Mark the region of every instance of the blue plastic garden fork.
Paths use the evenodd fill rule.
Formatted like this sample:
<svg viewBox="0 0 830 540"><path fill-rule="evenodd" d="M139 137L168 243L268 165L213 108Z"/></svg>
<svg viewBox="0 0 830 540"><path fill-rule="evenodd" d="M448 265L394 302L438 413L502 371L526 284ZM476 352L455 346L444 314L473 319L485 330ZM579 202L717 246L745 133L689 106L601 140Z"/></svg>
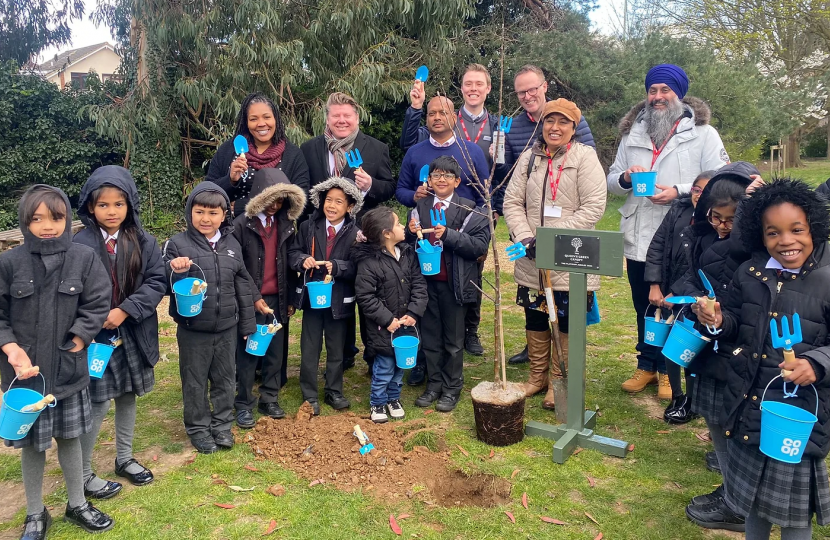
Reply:
<svg viewBox="0 0 830 540"><path fill-rule="evenodd" d="M499 129L502 133L506 134L510 132L512 126L513 118L509 116L500 116Z"/></svg>
<svg viewBox="0 0 830 540"><path fill-rule="evenodd" d="M355 149L344 153L348 164L352 169L356 169L360 168L363 163L363 160L359 149Z"/></svg>
<svg viewBox="0 0 830 540"><path fill-rule="evenodd" d="M446 226L446 218L445 211L442 209L436 210L431 208L430 213L431 220L433 227L440 225L442 226Z"/></svg>
<svg viewBox="0 0 830 540"><path fill-rule="evenodd" d="M709 309L714 309L714 305L716 298L715 292L710 282L705 274L702 269L698 269L698 274L704 286L708 290L707 304ZM711 334L715 335L719 334L723 330L715 328L711 325L707 325L707 329Z"/></svg>
<svg viewBox="0 0 830 540"><path fill-rule="evenodd" d="M515 243L510 245L505 248L506 253L509 261L514 261L523 257L526 256L526 246L520 242Z"/></svg>
<svg viewBox="0 0 830 540"><path fill-rule="evenodd" d="M783 349L783 355L786 363L795 360L795 355L792 346L802 341L802 334L800 322L800 317L798 313L794 313L792 320L792 331L790 328L788 317L785 315L781 317L781 328L780 333L776 319L770 318L770 328L772 344L775 348ZM782 376L789 374L789 371L782 369Z"/></svg>

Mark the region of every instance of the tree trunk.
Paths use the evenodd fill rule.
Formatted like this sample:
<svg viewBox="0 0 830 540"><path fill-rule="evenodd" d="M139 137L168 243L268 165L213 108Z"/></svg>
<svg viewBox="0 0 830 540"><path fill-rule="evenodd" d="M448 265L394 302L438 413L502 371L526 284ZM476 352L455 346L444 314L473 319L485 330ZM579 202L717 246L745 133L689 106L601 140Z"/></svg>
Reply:
<svg viewBox="0 0 830 540"><path fill-rule="evenodd" d="M827 121L826 130L827 142L827 146L825 158L830 160L830 118L828 118Z"/></svg>
<svg viewBox="0 0 830 540"><path fill-rule="evenodd" d="M147 77L147 69L146 56L147 42L146 33L143 27L135 17L131 18L130 33L130 37L131 45L136 48L137 61L136 72L136 83L140 96L145 96L149 88Z"/></svg>
<svg viewBox="0 0 830 540"><path fill-rule="evenodd" d="M786 142L787 147L785 156L786 168L794 168L803 166L800 156L800 147L801 131L799 127L794 132L789 135Z"/></svg>

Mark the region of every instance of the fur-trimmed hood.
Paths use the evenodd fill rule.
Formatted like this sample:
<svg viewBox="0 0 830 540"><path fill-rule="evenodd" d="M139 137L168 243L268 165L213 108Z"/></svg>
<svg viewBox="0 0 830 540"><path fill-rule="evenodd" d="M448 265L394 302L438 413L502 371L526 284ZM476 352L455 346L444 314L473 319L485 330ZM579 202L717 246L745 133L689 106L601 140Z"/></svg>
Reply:
<svg viewBox="0 0 830 540"><path fill-rule="evenodd" d="M309 197L311 203L316 209L320 209L320 195L327 192L331 188L336 187L340 188L349 196L355 200L355 204L350 213L351 217L354 218L363 206L364 198L362 192L350 179L342 177L330 177L330 178L316 185L311 189Z"/></svg>
<svg viewBox="0 0 830 540"><path fill-rule="evenodd" d="M686 96L681 100L694 115L695 126L708 125L711 119L711 110L708 104L701 99L691 96ZM646 103L646 99L631 108L618 125L620 131L622 135L628 134L631 130L634 124L641 119Z"/></svg>
<svg viewBox="0 0 830 540"><path fill-rule="evenodd" d="M249 200L245 207L245 215L249 218L253 218L270 206L278 199L284 199L283 207L290 221L296 221L303 213L307 198L302 188L291 183L283 172L277 169L269 168L257 171L251 191Z"/></svg>

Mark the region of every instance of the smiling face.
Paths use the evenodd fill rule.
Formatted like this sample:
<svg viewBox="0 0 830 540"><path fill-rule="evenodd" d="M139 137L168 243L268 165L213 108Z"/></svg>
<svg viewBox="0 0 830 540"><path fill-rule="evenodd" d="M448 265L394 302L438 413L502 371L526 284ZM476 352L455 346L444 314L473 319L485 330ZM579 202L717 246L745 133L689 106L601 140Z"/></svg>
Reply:
<svg viewBox="0 0 830 540"><path fill-rule="evenodd" d="M88 209L93 214L98 226L111 235L118 231L126 218L129 208L124 192L117 188L113 187L103 187L96 201L88 203Z"/></svg>
<svg viewBox="0 0 830 540"><path fill-rule="evenodd" d="M454 108L451 102L445 97L434 97L429 102L427 108L427 119L426 124L429 132L437 141L442 142L452 136L452 131L455 125L456 118L454 114Z"/></svg>
<svg viewBox="0 0 830 540"><path fill-rule="evenodd" d="M460 183L461 179L451 172L450 172L437 169L429 174L429 185L433 190L437 197L444 200L451 196Z"/></svg>
<svg viewBox="0 0 830 540"><path fill-rule="evenodd" d="M526 72L516 77L514 81L514 89L521 105L528 113L535 117L541 112L546 102L546 98L547 82L537 74L533 72Z"/></svg>
<svg viewBox="0 0 830 540"><path fill-rule="evenodd" d="M343 190L339 188L332 188L327 191L323 206L323 213L332 225L337 225L345 219L346 214L352 210L354 204L349 202L349 199Z"/></svg>
<svg viewBox="0 0 830 540"><path fill-rule="evenodd" d="M560 113L553 113L544 118L543 129L543 136L549 150L551 151L569 143L574 135L575 129L574 122Z"/></svg>
<svg viewBox="0 0 830 540"><path fill-rule="evenodd" d="M41 203L35 210L32 216L32 219L28 227L31 233L35 236L43 239L56 238L61 236L65 230L66 226L66 221L65 217L57 218L52 214L45 203Z"/></svg>
<svg viewBox="0 0 830 540"><path fill-rule="evenodd" d="M679 101L677 95L668 85L660 83L650 85L647 95L647 101L649 106L659 110L667 108L669 104Z"/></svg>
<svg viewBox="0 0 830 540"><path fill-rule="evenodd" d="M470 70L462 78L461 90L465 104L468 108L476 110L484 104L487 96L491 90L491 86L487 81L487 76L484 72Z"/></svg>
<svg viewBox="0 0 830 540"><path fill-rule="evenodd" d="M327 127L334 136L339 139L345 138L355 131L358 127L359 117L356 109L351 104L339 104L329 106L328 113L326 119Z"/></svg>
<svg viewBox="0 0 830 540"><path fill-rule="evenodd" d="M270 106L266 103L252 103L249 107L247 113L247 126L258 147L268 145L272 142L276 128L276 119Z"/></svg>
<svg viewBox="0 0 830 540"><path fill-rule="evenodd" d="M796 269L802 267L812 253L814 246L806 214L803 209L789 202L786 202L767 208L762 218L762 224L764 243L769 254L785 268Z"/></svg>
<svg viewBox="0 0 830 540"><path fill-rule="evenodd" d="M226 211L218 207L213 208L200 205L193 205L191 211L191 219L194 227L208 239L213 238L225 220Z"/></svg>

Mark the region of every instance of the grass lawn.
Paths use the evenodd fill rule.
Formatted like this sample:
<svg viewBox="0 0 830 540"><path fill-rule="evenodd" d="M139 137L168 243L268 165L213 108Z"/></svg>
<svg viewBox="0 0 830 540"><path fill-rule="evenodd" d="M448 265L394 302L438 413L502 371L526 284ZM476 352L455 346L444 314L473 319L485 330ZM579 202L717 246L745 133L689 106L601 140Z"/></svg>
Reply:
<svg viewBox="0 0 830 540"><path fill-rule="evenodd" d="M431 539L541 538L590 539L594 538L643 540L741 538L736 534L701 530L686 519L683 508L692 496L713 490L721 478L705 469L703 456L712 446L702 440L707 430L701 419L680 427L669 427L661 420L665 402L657 401L655 387L633 397L621 392L620 385L634 369L636 329L627 282L624 278L603 278L599 300L603 322L588 329L587 407L599 411L596 432L634 444L634 450L623 460L587 450L571 457L563 466L551 461L551 441L531 437L511 447L495 449L495 458L486 459L492 449L476 440L469 388L492 376L492 304L484 302L481 334L487 351L483 358L465 356L465 395L451 415L425 414L411 404L423 389L404 386L403 400L408 419L423 419L427 426L443 434L445 448L452 449L454 465L468 473L485 472L510 480L513 484L510 504L495 508L431 506L411 499L393 503L362 492L345 493L326 485L309 487L309 481L271 462L257 460L247 445L239 444L231 451L205 456L192 454L181 421L181 398L174 325L165 322L161 327L163 359L156 368L156 390L140 400L135 448L141 459L158 473L155 483L143 488L126 487L118 497L97 504L116 519L116 528L105 537L124 539L247 539L262 536L272 519L278 526L272 537L289 539L394 538L388 522L388 515L412 514L401 522L403 537ZM25 513L17 454L4 449L0 455L0 491L17 492L17 500L0 497L0 501L19 509L12 519L0 525L0 538L17 538ZM503 275L507 355L524 347L523 312L514 305L515 289L511 275ZM299 408L301 400L298 379L300 314L291 322L290 380L279 401L291 416ZM369 377L361 360L345 375L345 390L357 413L368 414ZM115 480L112 473L113 429L111 412L96 449L99 475ZM55 539L85 539L89 535L57 518L49 535ZM812 162L795 176L807 176L814 185L830 176L830 162ZM611 197L600 229L617 230L622 199ZM541 408L541 395L528 400L525 418L553 423L553 415ZM62 514L66 499L65 489L60 487L46 498L54 517ZM527 375L527 365L507 368L510 380L523 381ZM46 468L49 481L61 483L57 463L52 458ZM231 485L256 488L251 492L235 492L213 481L219 478ZM274 484L283 484L287 494L276 498L264 490ZM830 537L830 528L814 530L814 538ZM503 223L497 231L500 244L508 243ZM563 521L564 525L544 523L540 515ZM528 494L529 509L522 508L522 493ZM507 510L515 516L515 525L504 515ZM214 503L235 505L223 510ZM470 453L467 457L457 448L458 444ZM244 468L254 463L256 472ZM333 413L324 405L323 414Z"/></svg>

